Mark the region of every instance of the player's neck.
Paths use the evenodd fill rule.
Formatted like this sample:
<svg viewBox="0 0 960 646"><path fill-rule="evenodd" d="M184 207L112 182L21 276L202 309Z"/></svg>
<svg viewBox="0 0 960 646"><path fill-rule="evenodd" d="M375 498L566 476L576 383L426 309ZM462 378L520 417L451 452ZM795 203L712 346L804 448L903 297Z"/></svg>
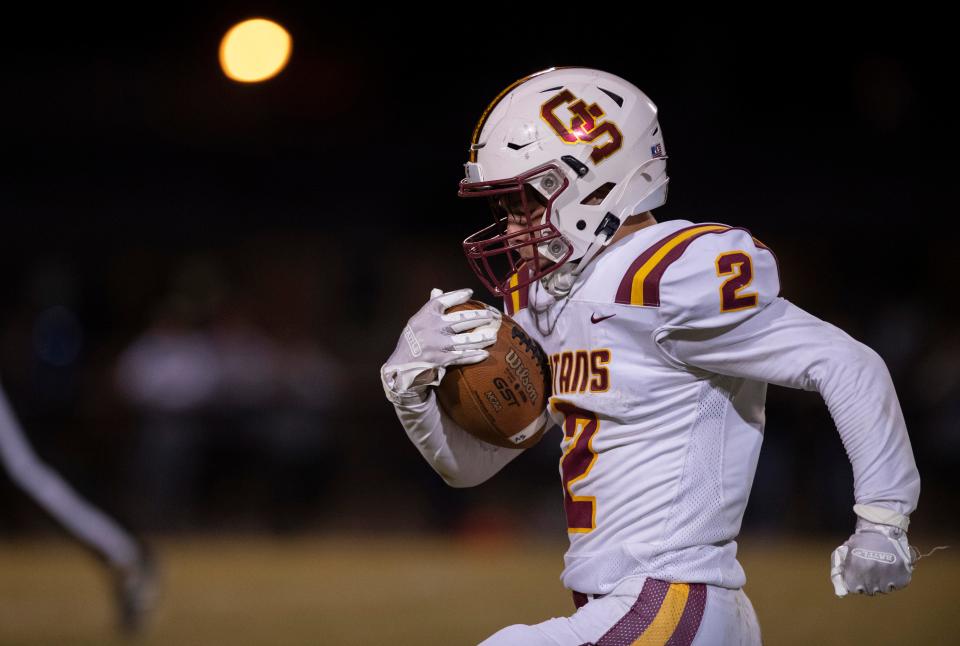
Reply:
<svg viewBox="0 0 960 646"><path fill-rule="evenodd" d="M612 244L625 237L639 230L653 225L657 223L651 212L648 211L641 214L632 215L627 218L612 238L610 244Z"/></svg>

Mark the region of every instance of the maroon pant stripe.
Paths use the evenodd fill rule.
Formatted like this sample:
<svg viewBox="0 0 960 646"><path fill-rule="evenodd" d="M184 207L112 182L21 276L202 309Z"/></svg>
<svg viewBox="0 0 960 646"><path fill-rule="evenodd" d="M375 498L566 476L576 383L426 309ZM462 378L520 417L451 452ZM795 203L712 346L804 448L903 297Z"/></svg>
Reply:
<svg viewBox="0 0 960 646"><path fill-rule="evenodd" d="M667 646L689 646L696 635L704 614L707 592L705 584L689 584L689 592L683 614L673 634L667 642Z"/></svg>
<svg viewBox="0 0 960 646"><path fill-rule="evenodd" d="M648 578L636 602L626 614L597 642L597 646L629 646L647 629L659 610L671 584L665 581Z"/></svg>

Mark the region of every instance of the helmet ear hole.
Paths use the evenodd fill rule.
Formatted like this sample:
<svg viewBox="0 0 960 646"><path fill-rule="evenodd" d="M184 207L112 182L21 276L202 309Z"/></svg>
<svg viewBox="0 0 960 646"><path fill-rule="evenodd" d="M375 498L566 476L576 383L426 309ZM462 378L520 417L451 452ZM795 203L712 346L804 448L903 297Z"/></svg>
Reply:
<svg viewBox="0 0 960 646"><path fill-rule="evenodd" d="M607 182L600 186L583 199L580 203L582 205L597 205L603 202L603 201L616 185L614 182Z"/></svg>

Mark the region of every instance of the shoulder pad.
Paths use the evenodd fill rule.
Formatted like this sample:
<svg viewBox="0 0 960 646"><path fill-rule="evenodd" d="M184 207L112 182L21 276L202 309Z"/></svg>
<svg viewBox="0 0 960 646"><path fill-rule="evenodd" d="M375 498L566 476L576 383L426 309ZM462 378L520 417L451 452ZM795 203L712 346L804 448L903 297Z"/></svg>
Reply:
<svg viewBox="0 0 960 646"><path fill-rule="evenodd" d="M774 300L780 293L779 272L776 259L771 250L754 238L747 229L724 227L694 236L668 266L662 269L658 282L660 315L665 324L673 328L708 329L734 325L748 318Z"/></svg>
<svg viewBox="0 0 960 646"><path fill-rule="evenodd" d="M616 294L616 302L635 306L661 308L661 316L672 326L728 325L738 321L730 314L760 309L778 295L780 287L777 263L772 251L753 237L747 230L716 223L691 225L673 232L658 241L636 258L622 278Z"/></svg>

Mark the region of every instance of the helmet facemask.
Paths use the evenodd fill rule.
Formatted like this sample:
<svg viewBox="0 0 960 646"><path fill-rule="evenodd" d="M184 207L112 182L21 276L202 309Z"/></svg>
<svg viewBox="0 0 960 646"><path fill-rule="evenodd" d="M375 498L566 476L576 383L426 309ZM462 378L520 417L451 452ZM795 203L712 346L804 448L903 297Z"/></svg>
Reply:
<svg viewBox="0 0 960 646"><path fill-rule="evenodd" d="M460 182L459 196L509 197L518 211L508 220L506 211L494 209L494 224L466 239L463 246L469 263L483 284L497 296L508 294L538 281L554 297L566 296L597 255L611 243L623 220L662 205L666 198L666 155L655 106L640 89L620 77L590 68L567 67L546 69L512 83L487 106L474 130L465 167L466 178ZM532 211L529 196L543 200Z"/></svg>
<svg viewBox="0 0 960 646"><path fill-rule="evenodd" d="M570 258L574 250L551 220L556 200L569 185L569 180L556 163L548 163L511 178L490 181L460 182L459 197L487 197L493 214L494 223L464 239L463 243L465 254L471 267L482 283L494 294L501 297L525 287L558 269ZM514 226L519 222L521 226L511 231L507 229L512 217Z"/></svg>

